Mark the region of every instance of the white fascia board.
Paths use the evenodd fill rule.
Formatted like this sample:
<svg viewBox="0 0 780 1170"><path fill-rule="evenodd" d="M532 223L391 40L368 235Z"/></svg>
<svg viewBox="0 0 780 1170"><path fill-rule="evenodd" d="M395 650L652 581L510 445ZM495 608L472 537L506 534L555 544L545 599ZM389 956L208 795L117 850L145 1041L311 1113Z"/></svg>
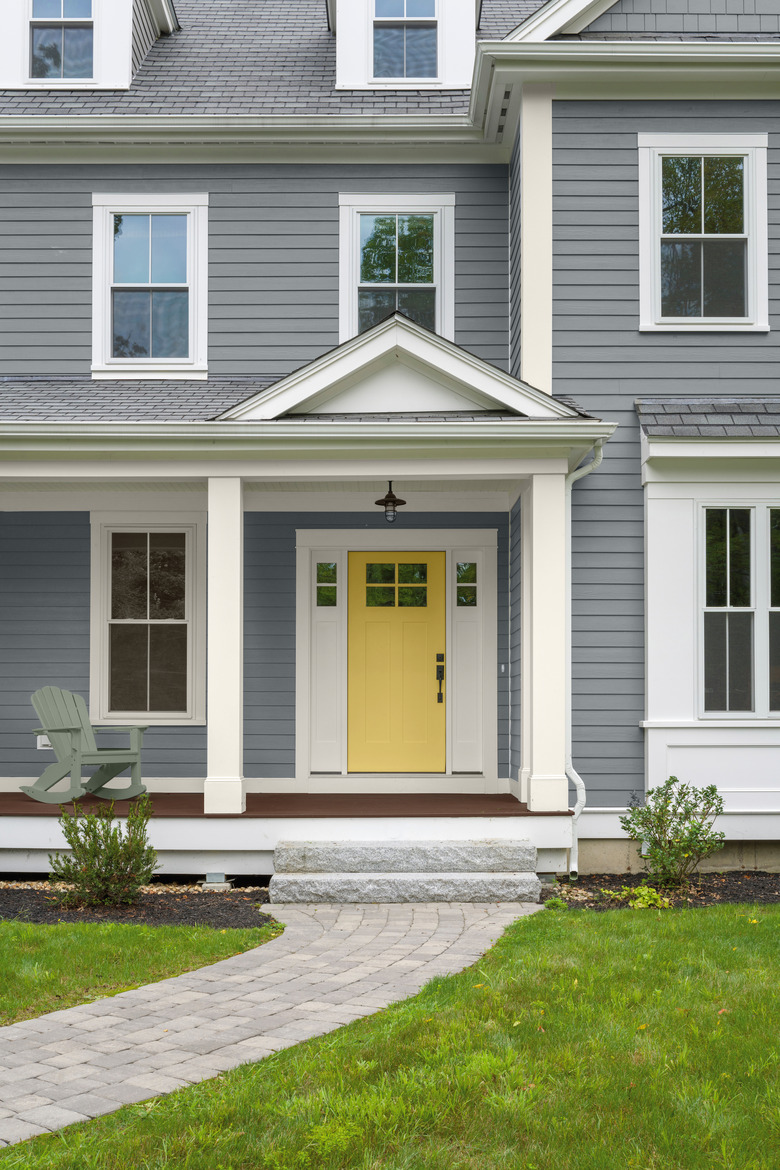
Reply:
<svg viewBox="0 0 780 1170"><path fill-rule="evenodd" d="M532 82L554 83L556 99L651 98L662 92L665 99L730 97L757 98L780 97L780 43L626 42L567 41L533 42L479 41L469 116L475 125L485 125L490 110L509 84Z"/></svg>
<svg viewBox="0 0 780 1170"><path fill-rule="evenodd" d="M551 0L511 32L505 39L510 42L539 42L561 33L578 33L603 14L616 3L616 0Z"/></svg>
<svg viewBox="0 0 780 1170"><path fill-rule="evenodd" d="M651 437L642 432L643 440L643 462L662 459L732 460L780 459L780 439L747 439L743 437L699 438Z"/></svg>
<svg viewBox="0 0 780 1170"><path fill-rule="evenodd" d="M11 423L0 427L0 478L18 478L23 464L30 470L36 457L50 468L55 458L75 467L79 460L98 460L102 474L116 466L119 458L142 463L151 478L160 478L154 467L161 465L183 476L193 458L204 464L234 464L236 460L249 459L256 470L259 456L270 462L293 458L314 461L343 456L346 462L373 460L377 453L394 458L499 459L509 456L514 461L528 457L565 460L576 467L599 439L607 440L617 424L580 419L553 421L481 422L434 422L404 421L281 423L277 422L225 423Z"/></svg>
<svg viewBox="0 0 780 1170"><path fill-rule="evenodd" d="M560 419L578 417L569 407L552 399L547 394L516 380L461 349L453 343L430 333L403 318L394 317L369 332L352 339L277 384L224 413L221 418L225 420L269 420L278 418L347 379L351 379L395 354L408 358L419 368L428 369L456 384L460 393L476 392L476 404L484 406L484 398L500 406L539 418Z"/></svg>
<svg viewBox="0 0 780 1170"><path fill-rule="evenodd" d="M189 146L295 146L360 144L449 145L474 145L482 142L483 134L466 115L427 115L377 116L347 115L322 116L254 115L16 115L0 116L0 146L54 144L61 138L73 145L92 145Z"/></svg>

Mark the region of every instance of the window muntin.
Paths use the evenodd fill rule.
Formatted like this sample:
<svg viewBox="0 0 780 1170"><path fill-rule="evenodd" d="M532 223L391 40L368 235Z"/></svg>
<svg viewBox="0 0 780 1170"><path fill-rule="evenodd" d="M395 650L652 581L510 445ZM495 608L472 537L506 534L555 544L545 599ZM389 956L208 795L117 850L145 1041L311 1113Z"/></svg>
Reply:
<svg viewBox="0 0 780 1170"><path fill-rule="evenodd" d="M115 214L113 218L113 266L111 292L111 357L134 360L139 358L188 359L190 351L190 326L187 245L189 216L185 214Z"/></svg>
<svg viewBox="0 0 780 1170"><path fill-rule="evenodd" d="M661 156L660 292L662 318L737 319L747 317L747 260L748 244L745 209L746 159L738 155L665 155Z"/></svg>
<svg viewBox="0 0 780 1170"><path fill-rule="evenodd" d="M436 78L438 74L438 34L436 18L436 0L374 0L373 51L373 74L376 79Z"/></svg>
<svg viewBox="0 0 780 1170"><path fill-rule="evenodd" d="M360 213L359 217L360 231L360 266L358 296L358 332L362 333L397 310L432 331L436 330L436 297L434 251L434 214L405 214L397 213L375 214Z"/></svg>
<svg viewBox="0 0 780 1170"><path fill-rule="evenodd" d="M87 79L93 77L94 34L92 0L32 0L32 18L30 24L30 76L34 79Z"/></svg>
<svg viewBox="0 0 780 1170"><path fill-rule="evenodd" d="M189 532L185 530L145 530L124 528L109 530L109 599L107 621L107 651L108 713L126 713L186 714L191 706L192 614L192 555Z"/></svg>

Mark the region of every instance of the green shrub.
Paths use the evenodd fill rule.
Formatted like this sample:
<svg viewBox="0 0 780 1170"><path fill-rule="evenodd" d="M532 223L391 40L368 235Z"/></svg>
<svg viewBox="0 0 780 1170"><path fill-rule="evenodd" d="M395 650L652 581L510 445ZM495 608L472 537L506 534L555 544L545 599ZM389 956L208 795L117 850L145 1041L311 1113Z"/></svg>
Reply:
<svg viewBox="0 0 780 1170"><path fill-rule="evenodd" d="M149 882L157 866L157 853L148 843L146 831L152 810L149 797L145 794L136 801L131 801L125 831L114 819L114 802L103 804L94 812L82 812L76 803L72 816L61 806L60 827L72 851L69 855L49 856L51 869L50 882L65 882L73 889L57 892L63 904L106 905L113 906L135 901L141 886Z"/></svg>
<svg viewBox="0 0 780 1170"><path fill-rule="evenodd" d="M624 886L615 891L610 891L602 888L601 894L612 900L619 901L626 900L632 909L647 909L654 908L661 909L670 907L670 900L664 897L653 887L644 883L636 887Z"/></svg>
<svg viewBox="0 0 780 1170"><path fill-rule="evenodd" d="M549 898L545 899L544 903L545 909L555 911L568 910L568 904L561 898L557 896L554 896Z"/></svg>
<svg viewBox="0 0 780 1170"><path fill-rule="evenodd" d="M714 784L698 789L682 783L673 775L661 787L648 791L645 805L631 809L626 816L620 817L620 824L630 838L642 843L645 861L649 872L657 883L663 885L681 885L688 879L700 862L717 851L723 845L724 834L713 829L715 818L723 812L723 801Z"/></svg>

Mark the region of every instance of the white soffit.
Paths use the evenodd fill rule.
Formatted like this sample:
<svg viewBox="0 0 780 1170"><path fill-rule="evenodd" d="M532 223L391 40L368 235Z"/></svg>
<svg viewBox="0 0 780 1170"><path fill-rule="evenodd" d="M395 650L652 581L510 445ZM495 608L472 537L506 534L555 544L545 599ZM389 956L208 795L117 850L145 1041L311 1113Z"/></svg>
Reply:
<svg viewBox="0 0 780 1170"><path fill-rule="evenodd" d="M510 32L504 40L516 42L537 42L562 33L575 34L580 32L612 7L618 0L549 0L546 4L519 26Z"/></svg>
<svg viewBox="0 0 780 1170"><path fill-rule="evenodd" d="M234 421L259 421L275 419L287 414L326 413L386 414L408 412L505 410L538 419L579 418L570 407L496 369L453 344L421 328L397 314L366 333L352 339L271 387L226 412L220 419Z"/></svg>

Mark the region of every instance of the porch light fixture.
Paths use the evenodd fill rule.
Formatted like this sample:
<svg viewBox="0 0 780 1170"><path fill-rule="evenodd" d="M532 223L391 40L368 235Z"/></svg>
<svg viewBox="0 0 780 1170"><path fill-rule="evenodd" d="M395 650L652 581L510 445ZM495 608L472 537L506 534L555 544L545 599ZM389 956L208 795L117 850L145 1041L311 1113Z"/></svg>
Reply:
<svg viewBox="0 0 780 1170"><path fill-rule="evenodd" d="M385 518L388 523L395 523L397 516L397 508L406 504L406 501L397 497L392 490L392 481L388 481L388 491L383 498L375 501L375 504L384 508L385 512Z"/></svg>

